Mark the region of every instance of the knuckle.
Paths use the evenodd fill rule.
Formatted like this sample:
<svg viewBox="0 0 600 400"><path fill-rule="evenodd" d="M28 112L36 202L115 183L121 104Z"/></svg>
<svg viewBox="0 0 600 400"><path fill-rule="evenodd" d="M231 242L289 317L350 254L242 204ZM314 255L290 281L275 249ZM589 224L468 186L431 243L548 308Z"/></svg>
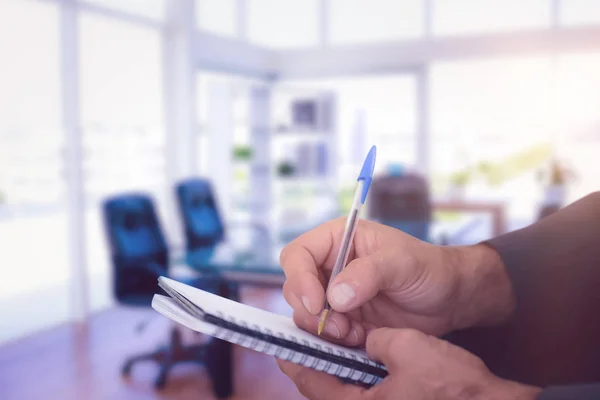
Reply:
<svg viewBox="0 0 600 400"><path fill-rule="evenodd" d="M417 330L413 329L401 329L394 333L394 334L390 341L390 348L393 350L404 350L413 347L422 341L425 335L421 332Z"/></svg>
<svg viewBox="0 0 600 400"><path fill-rule="evenodd" d="M402 252L402 254L398 254L398 259L404 268L409 268L413 269L419 264L419 260L417 255L412 251L404 251L406 252Z"/></svg>
<svg viewBox="0 0 600 400"><path fill-rule="evenodd" d="M286 280L283 285L282 290L282 291L284 298L288 303L288 304L292 305L293 292L291 288L290 280Z"/></svg>
<svg viewBox="0 0 600 400"><path fill-rule="evenodd" d="M293 246L293 243L291 243L284 247L280 253L279 260L283 268L285 268L285 262L290 251L290 247Z"/></svg>

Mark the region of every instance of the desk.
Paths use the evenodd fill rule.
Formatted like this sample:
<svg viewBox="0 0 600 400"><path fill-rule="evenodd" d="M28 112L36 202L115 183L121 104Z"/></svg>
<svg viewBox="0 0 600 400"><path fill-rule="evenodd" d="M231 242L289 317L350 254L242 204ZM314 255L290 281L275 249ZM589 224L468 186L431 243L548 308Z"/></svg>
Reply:
<svg viewBox="0 0 600 400"><path fill-rule="evenodd" d="M443 211L466 212L482 212L489 213L492 217L492 232L493 236L498 236L506 232L506 216L505 203L498 201L483 201L463 199L451 199L434 199L433 206L435 210Z"/></svg>
<svg viewBox="0 0 600 400"><path fill-rule="evenodd" d="M199 273L209 275L216 275L226 281L237 284L248 284L256 286L274 286L281 287L286 280L279 262L279 256L282 246L276 246L268 244L260 244L246 250L236 249L226 243L216 247L214 254L208 260L204 259L196 261L192 254L176 260L175 265L187 265L192 274Z"/></svg>
<svg viewBox="0 0 600 400"><path fill-rule="evenodd" d="M178 280L193 279L216 279L218 283L217 295L240 302L240 285L246 285L274 287L281 288L285 280L284 274L279 262L279 254L282 248L269 243L256 243L251 249L243 250L234 248L231 244L224 243L216 247L213 254L207 257L206 252L195 260L194 253L175 257L172 264L174 269L170 275ZM214 391L220 399L232 394L234 390L233 363L233 344L216 338L205 348L204 363L213 383Z"/></svg>

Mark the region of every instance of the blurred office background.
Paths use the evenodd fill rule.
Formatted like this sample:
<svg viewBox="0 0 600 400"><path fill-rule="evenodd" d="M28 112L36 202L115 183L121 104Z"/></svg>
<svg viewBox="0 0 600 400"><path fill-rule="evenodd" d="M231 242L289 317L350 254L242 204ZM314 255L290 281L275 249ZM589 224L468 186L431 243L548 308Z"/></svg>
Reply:
<svg viewBox="0 0 600 400"><path fill-rule="evenodd" d="M430 240L448 244L473 243L536 221L546 205L564 205L599 188L600 169L600 2L593 0L0 0L0 241L2 272L0 283L0 349L71 323L81 324L116 307L112 294L113 274L101 218L101 202L109 196L132 191L148 193L154 200L170 247L182 247L184 240L174 200L174 184L180 179L197 176L211 179L224 220L266 222L270 241L283 244L301 232L347 211L358 170L371 144L378 145L377 172L379 176L418 175L428 184L425 200L433 206ZM242 247L252 247L249 237L232 235L231 239ZM151 398L146 388L128 393L134 398Z"/></svg>

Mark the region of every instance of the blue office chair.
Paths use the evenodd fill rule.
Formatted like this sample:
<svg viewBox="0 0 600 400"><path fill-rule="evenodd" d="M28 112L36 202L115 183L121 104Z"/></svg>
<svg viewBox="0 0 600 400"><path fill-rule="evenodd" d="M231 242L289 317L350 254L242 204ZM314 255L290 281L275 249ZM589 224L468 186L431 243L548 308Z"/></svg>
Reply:
<svg viewBox="0 0 600 400"><path fill-rule="evenodd" d="M153 295L159 291L157 280L159 276L168 276L169 251L151 198L143 194L126 194L107 199L103 205L104 223L114 269L114 296L121 305L150 307ZM183 346L179 330L175 326L171 332L170 342L168 346L151 353L134 356L125 361L122 371L123 376L129 376L134 364L140 361L153 360L160 364L160 371L155 383L156 388L164 388L169 370L177 363L189 361L204 364L212 379L217 396L226 397L231 393L232 381L229 349L222 349L222 344L210 342L206 345ZM222 287L222 282L205 278L193 282L194 286L221 294L228 289Z"/></svg>
<svg viewBox="0 0 600 400"><path fill-rule="evenodd" d="M186 261L191 266L205 271L203 267L213 255L217 245L225 240L226 228L220 215L216 200L209 180L198 178L192 178L179 182L176 186L176 196L183 226L186 243ZM244 222L239 224L227 224L228 229L237 226L254 230L264 240L268 240L268 229L263 225L259 223Z"/></svg>
<svg viewBox="0 0 600 400"><path fill-rule="evenodd" d="M191 179L179 183L176 187L176 192L180 214L182 219L186 244L186 256L191 265L204 262L212 256L216 245L224 240L225 234L225 228L219 213L210 183L202 179Z"/></svg>

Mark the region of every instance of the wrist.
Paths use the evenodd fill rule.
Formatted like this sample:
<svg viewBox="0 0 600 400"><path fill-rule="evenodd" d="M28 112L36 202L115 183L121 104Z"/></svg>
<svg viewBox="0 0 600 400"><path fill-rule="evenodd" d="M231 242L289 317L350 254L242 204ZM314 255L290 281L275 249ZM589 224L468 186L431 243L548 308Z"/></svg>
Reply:
<svg viewBox="0 0 600 400"><path fill-rule="evenodd" d="M454 329L460 329L477 326L488 326L502 323L512 315L515 306L515 302L512 284L499 254L493 249L483 244L479 244L471 246L461 246L452 248L455 253L453 258L455 267L458 273L460 285L457 308L454 324Z"/></svg>

